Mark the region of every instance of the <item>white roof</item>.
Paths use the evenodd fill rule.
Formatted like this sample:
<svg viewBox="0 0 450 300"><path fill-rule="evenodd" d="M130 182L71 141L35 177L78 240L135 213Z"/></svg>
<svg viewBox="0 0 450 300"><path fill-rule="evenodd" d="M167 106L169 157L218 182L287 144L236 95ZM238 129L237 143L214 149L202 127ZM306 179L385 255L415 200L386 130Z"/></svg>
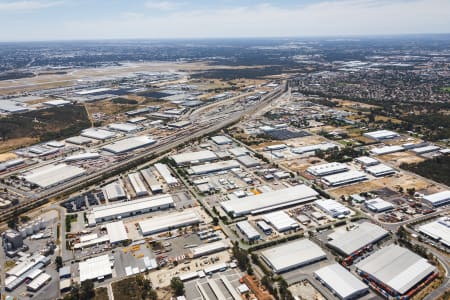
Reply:
<svg viewBox="0 0 450 300"><path fill-rule="evenodd" d="M232 154L232 155L236 157L243 156L250 152L247 148L243 147L237 147L233 148L226 150Z"/></svg>
<svg viewBox="0 0 450 300"><path fill-rule="evenodd" d="M69 161L67 162L73 161L91 159L95 159L100 158L100 155L98 153L92 152L87 152L85 153L77 154L69 156L64 159L64 161Z"/></svg>
<svg viewBox="0 0 450 300"><path fill-rule="evenodd" d="M428 195L424 196L423 198L427 201L432 202L430 203L437 204L443 202L449 201L450 199L450 190L445 190L447 191L444 191Z"/></svg>
<svg viewBox="0 0 450 300"><path fill-rule="evenodd" d="M224 241L220 240L222 241L218 241L201 245L193 248L191 248L191 253L193 257L198 257L209 254L218 252L229 248L229 244Z"/></svg>
<svg viewBox="0 0 450 300"><path fill-rule="evenodd" d="M347 164L336 162L331 162L333 163L329 163L317 165L312 166L307 168L307 171L312 174L316 176L321 176L336 173L347 171L349 168Z"/></svg>
<svg viewBox="0 0 450 300"><path fill-rule="evenodd" d="M115 243L126 240L129 238L124 224L123 221L118 221L116 222L108 223L107 222L106 227L109 237L110 243Z"/></svg>
<svg viewBox="0 0 450 300"><path fill-rule="evenodd" d="M419 227L419 231L437 240L438 240L445 245L450 246L450 217L446 216L448 217L443 217L438 219L435 221L426 224Z"/></svg>
<svg viewBox="0 0 450 300"><path fill-rule="evenodd" d="M95 88L97 89L83 90L80 91L74 93L76 94L79 95L86 95L95 93L99 93L109 91L112 89L110 88Z"/></svg>
<svg viewBox="0 0 450 300"><path fill-rule="evenodd" d="M114 142L103 147L102 148L102 149L113 153L118 154L134 150L143 147L153 144L157 141L148 136L135 136L137 137L132 137L123 139L119 141Z"/></svg>
<svg viewBox="0 0 450 300"><path fill-rule="evenodd" d="M392 153L406 150L402 146L394 145L392 146L386 146L374 148L370 150L371 153L375 155L380 155Z"/></svg>
<svg viewBox="0 0 450 300"><path fill-rule="evenodd" d="M133 188L136 194L136 195L140 196L143 195L147 195L148 193L142 180L139 174L140 173L132 173L128 175L128 177Z"/></svg>
<svg viewBox="0 0 450 300"><path fill-rule="evenodd" d="M374 165L380 163L377 159L367 156L363 156L355 158L356 161L365 165Z"/></svg>
<svg viewBox="0 0 450 300"><path fill-rule="evenodd" d="M299 227L299 224L292 218L286 213L283 211L276 211L264 215L263 217L265 221L269 223L279 232L289 230L294 228Z"/></svg>
<svg viewBox="0 0 450 300"><path fill-rule="evenodd" d="M305 185L297 185L297 186L271 191L257 195L250 196L221 202L221 206L228 212L238 216L250 213L255 213L270 210L276 207L281 207L290 205L298 202L299 203L311 201L317 198L318 194L315 190Z"/></svg>
<svg viewBox="0 0 450 300"><path fill-rule="evenodd" d="M168 185L178 184L178 179L173 176L172 175L167 165L166 164L158 163L154 165L159 174L161 175Z"/></svg>
<svg viewBox="0 0 450 300"><path fill-rule="evenodd" d="M91 143L92 141L91 139L86 137L80 136L76 136L66 139L66 142L76 144L78 145Z"/></svg>
<svg viewBox="0 0 450 300"><path fill-rule="evenodd" d="M325 142L327 143L322 143L314 145L302 146L303 147L292 148L291 151L292 153L301 154L307 153L309 152L313 152L317 150L321 150L324 151L335 148L339 148L338 147L336 144Z"/></svg>
<svg viewBox="0 0 450 300"><path fill-rule="evenodd" d="M417 154L420 154L429 152L436 151L440 150L440 147L433 145L428 145L430 146L426 146L413 149L411 150Z"/></svg>
<svg viewBox="0 0 450 300"><path fill-rule="evenodd" d="M51 277L50 275L46 273L42 273L33 280L27 285L27 288L32 290L35 291L42 287L45 283L51 279Z"/></svg>
<svg viewBox="0 0 450 300"><path fill-rule="evenodd" d="M350 213L350 209L348 208L344 205L335 200L331 199L319 199L314 202L315 206L316 205L322 210L332 216L335 217L339 215L345 215Z"/></svg>
<svg viewBox="0 0 450 300"><path fill-rule="evenodd" d="M251 167L256 166L260 164L260 161L257 159L249 155L245 155L237 157L237 159L240 163L246 167Z"/></svg>
<svg viewBox="0 0 450 300"><path fill-rule="evenodd" d="M328 184L333 185L339 185L357 181L361 181L367 179L367 177L365 173L358 171L349 171L341 173L332 175L330 175L326 176L322 178L323 181Z"/></svg>
<svg viewBox="0 0 450 300"><path fill-rule="evenodd" d="M260 235L258 231L247 221L241 221L237 223L236 222L236 226L245 234L248 239L256 239L260 237Z"/></svg>
<svg viewBox="0 0 450 300"><path fill-rule="evenodd" d="M222 135L217 135L219 136L215 136L211 137L211 140L217 144L220 145L232 143L232 141L231 139L227 137Z"/></svg>
<svg viewBox="0 0 450 300"><path fill-rule="evenodd" d="M37 168L32 170L28 172L23 176L26 181L30 182L39 186L45 188L56 185L63 182L68 181L72 179L81 176L87 172L82 168L61 163L54 165L52 164Z"/></svg>
<svg viewBox="0 0 450 300"><path fill-rule="evenodd" d="M51 106L60 106L65 105L71 103L70 101L58 99L59 100L51 100L43 102L43 104L45 104Z"/></svg>
<svg viewBox="0 0 450 300"><path fill-rule="evenodd" d="M378 164L378 165L367 167L366 170L369 173L375 176L379 176L387 174L395 173L397 171L391 167L384 164Z"/></svg>
<svg viewBox="0 0 450 300"><path fill-rule="evenodd" d="M290 242L265 250L261 252L262 256L267 263L271 266L274 271L278 273L292 269L326 258L326 254L319 246L307 239L301 239Z"/></svg>
<svg viewBox="0 0 450 300"><path fill-rule="evenodd" d="M82 131L81 136L83 136L89 138L100 140L103 140L112 138L116 136L116 133L106 130L98 128L90 128Z"/></svg>
<svg viewBox="0 0 450 300"><path fill-rule="evenodd" d="M171 157L175 162L175 163L179 165L193 162L198 161L208 161L217 159L217 157L215 153L209 150L201 150L203 151L192 152L188 152L175 155L171 156Z"/></svg>
<svg viewBox="0 0 450 300"><path fill-rule="evenodd" d="M228 160L224 161L221 161L212 163L208 163L200 165L192 166L191 169L193 173L199 175L199 174L203 174L220 171L227 170L235 168L239 168L240 166L239 162L235 160Z"/></svg>
<svg viewBox="0 0 450 300"><path fill-rule="evenodd" d="M356 264L356 267L364 272L369 274L398 292L401 294L405 293L425 277L436 270L436 268L428 263L426 260L408 249L392 244L377 251L365 259Z"/></svg>
<svg viewBox="0 0 450 300"><path fill-rule="evenodd" d="M380 211L387 210L393 208L393 204L380 198L376 198L374 199L368 200L365 202L366 206L372 210L376 211Z"/></svg>
<svg viewBox="0 0 450 300"><path fill-rule="evenodd" d="M80 282L90 279L94 280L100 277L108 276L112 274L112 269L111 271L112 264L110 260L108 254L88 259L85 261L79 263L80 278Z"/></svg>
<svg viewBox="0 0 450 300"><path fill-rule="evenodd" d="M377 130L379 131L368 132L363 134L363 135L377 140L384 139L388 139L396 137L400 136L399 135L398 133L388 130Z"/></svg>
<svg viewBox="0 0 450 300"><path fill-rule="evenodd" d="M134 212L138 212L144 210L155 208L165 205L173 205L174 201L171 195L164 194L159 196L147 197L136 200L123 202L107 205L97 206L92 209L92 213L95 219L99 220L103 218L110 218L120 216Z"/></svg>
<svg viewBox="0 0 450 300"><path fill-rule="evenodd" d="M105 185L102 189L102 191L107 199L112 201L117 200L120 198L125 198L126 196L125 190L123 188L121 184L121 181L117 182L115 182Z"/></svg>
<svg viewBox="0 0 450 300"><path fill-rule="evenodd" d="M139 226L141 231L143 235L146 235L169 230L173 227L173 229L198 223L200 223L202 220L197 213L193 210L185 210L185 211L173 213L170 213L158 216L139 222Z"/></svg>
<svg viewBox="0 0 450 300"><path fill-rule="evenodd" d="M349 255L358 250L372 243L376 242L386 236L388 232L382 228L374 224L368 222L360 223L357 228L350 231L346 231L336 237L331 241L328 244L335 248L341 250L345 255Z"/></svg>
<svg viewBox="0 0 450 300"><path fill-rule="evenodd" d="M352 297L350 296L356 295L368 290L368 286L367 286L360 280L338 263L334 263L334 264L321 268L313 273L327 284L332 290L338 294L340 299L346 299Z"/></svg>
<svg viewBox="0 0 450 300"><path fill-rule="evenodd" d="M139 126L133 124L125 123L112 123L114 124L109 124L108 127L109 128L113 130L125 132L130 132L135 131L139 129Z"/></svg>

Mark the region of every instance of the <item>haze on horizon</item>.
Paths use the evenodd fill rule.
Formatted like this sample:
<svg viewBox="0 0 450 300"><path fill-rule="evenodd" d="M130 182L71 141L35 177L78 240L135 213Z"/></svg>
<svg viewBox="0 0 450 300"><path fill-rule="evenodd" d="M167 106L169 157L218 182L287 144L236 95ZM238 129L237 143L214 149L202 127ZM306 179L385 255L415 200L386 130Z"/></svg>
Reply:
<svg viewBox="0 0 450 300"><path fill-rule="evenodd" d="M446 0L271 0L264 1L250 0L178 0L137 0L133 1L111 0L0 0L0 41L72 40L79 39L124 39L205 38L276 37L377 35L450 33L450 1Z"/></svg>

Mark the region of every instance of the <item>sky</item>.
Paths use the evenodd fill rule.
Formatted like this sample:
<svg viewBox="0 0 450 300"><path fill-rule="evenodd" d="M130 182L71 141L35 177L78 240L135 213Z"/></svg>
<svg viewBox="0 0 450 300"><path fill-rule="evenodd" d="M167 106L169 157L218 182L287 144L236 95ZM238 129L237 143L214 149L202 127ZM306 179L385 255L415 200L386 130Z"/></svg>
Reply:
<svg viewBox="0 0 450 300"><path fill-rule="evenodd" d="M78 40L103 39L154 39L177 38L234 38L257 37L288 37L380 35L443 33L450 33L450 0L280 0L274 1L238 0L8 0L0 0L0 41Z"/></svg>

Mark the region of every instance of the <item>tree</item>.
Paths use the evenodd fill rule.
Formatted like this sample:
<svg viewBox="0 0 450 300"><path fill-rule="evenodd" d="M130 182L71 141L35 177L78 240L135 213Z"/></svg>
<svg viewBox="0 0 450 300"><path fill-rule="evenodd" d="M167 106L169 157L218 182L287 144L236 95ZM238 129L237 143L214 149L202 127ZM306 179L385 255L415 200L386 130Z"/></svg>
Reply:
<svg viewBox="0 0 450 300"><path fill-rule="evenodd" d="M94 282L91 280L86 280L82 282L80 288L80 299L83 300L88 300L94 297L95 295L94 286Z"/></svg>
<svg viewBox="0 0 450 300"><path fill-rule="evenodd" d="M173 277L171 280L170 286L175 296L183 296L185 291L184 284L179 277Z"/></svg>
<svg viewBox="0 0 450 300"><path fill-rule="evenodd" d="M59 269L63 267L63 261L61 256L57 256L55 259L56 268L59 272Z"/></svg>

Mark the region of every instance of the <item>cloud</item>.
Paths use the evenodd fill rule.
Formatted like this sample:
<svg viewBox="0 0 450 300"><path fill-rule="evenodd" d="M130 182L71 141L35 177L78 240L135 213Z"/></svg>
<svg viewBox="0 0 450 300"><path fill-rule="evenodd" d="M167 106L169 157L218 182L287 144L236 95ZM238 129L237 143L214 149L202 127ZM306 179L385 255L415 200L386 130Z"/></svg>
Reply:
<svg viewBox="0 0 450 300"><path fill-rule="evenodd" d="M166 11L174 10L182 6L184 4L180 3L176 3L171 1L162 1L154 0L150 0L145 2L145 7L150 9Z"/></svg>
<svg viewBox="0 0 450 300"><path fill-rule="evenodd" d="M47 8L57 6L63 4L63 1L40 1L28 0L25 0L21 1L14 1L0 2L0 12L3 11L29 11Z"/></svg>

